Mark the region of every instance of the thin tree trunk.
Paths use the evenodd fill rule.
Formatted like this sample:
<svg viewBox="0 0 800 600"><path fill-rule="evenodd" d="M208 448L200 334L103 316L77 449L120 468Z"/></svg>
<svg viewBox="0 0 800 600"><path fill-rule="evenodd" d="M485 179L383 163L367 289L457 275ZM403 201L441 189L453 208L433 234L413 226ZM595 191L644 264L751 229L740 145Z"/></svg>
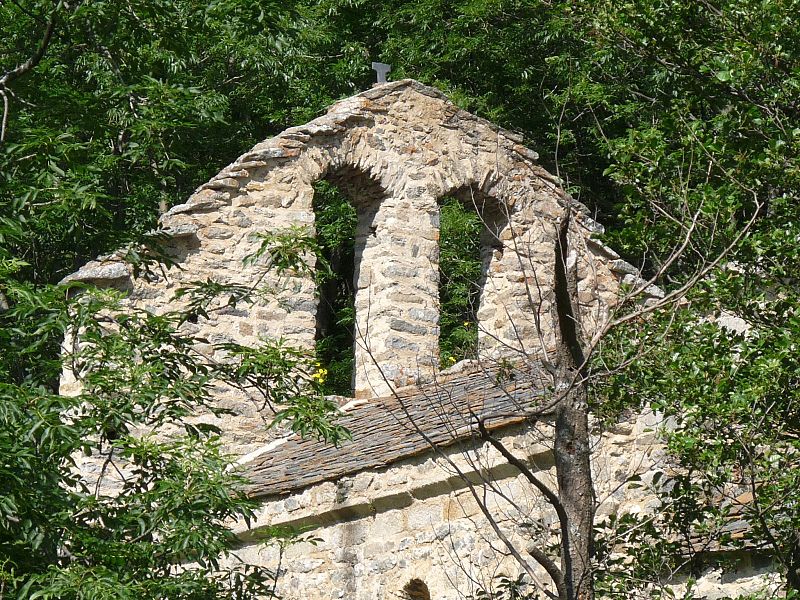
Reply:
<svg viewBox="0 0 800 600"><path fill-rule="evenodd" d="M555 296L558 327L555 377L556 393L560 396L556 409L554 451L559 497L567 518L566 537L561 544L561 564L568 600L594 600L592 565L593 485L590 466L590 452L588 418L588 399L584 369L585 360L580 340L579 315L577 311L577 273L568 264L568 236L570 213L567 209L560 225L555 264Z"/></svg>
<svg viewBox="0 0 800 600"><path fill-rule="evenodd" d="M566 394L556 410L554 452L560 501L566 514L568 535L566 540L562 540L562 550L561 563L569 600L590 600L594 598L591 562L592 546L592 528L593 498L592 481L589 460L589 442L586 391L584 385L577 385Z"/></svg>

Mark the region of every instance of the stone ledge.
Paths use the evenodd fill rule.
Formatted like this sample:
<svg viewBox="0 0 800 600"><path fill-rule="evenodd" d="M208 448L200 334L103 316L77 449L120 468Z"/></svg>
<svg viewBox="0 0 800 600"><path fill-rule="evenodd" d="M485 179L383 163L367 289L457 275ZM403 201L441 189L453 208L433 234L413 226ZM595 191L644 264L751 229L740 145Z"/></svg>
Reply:
<svg viewBox="0 0 800 600"><path fill-rule="evenodd" d="M363 471L333 482L324 482L283 499L265 499L261 513L251 526L239 528L236 534L242 545L259 542L271 527L289 527L306 531L375 516L388 511L409 507L415 502L444 497L467 488L471 485L481 485L487 477L494 482L518 477L519 471L504 461L493 448L474 439L466 446L450 447L440 453L439 458L414 457L376 471ZM540 444L529 444L526 432L519 427L509 427L501 435L506 446L515 449L515 454L539 471L548 470L554 465L551 451ZM452 464L458 467L460 474L452 474ZM341 499L342 494L350 494L347 498ZM476 470L476 462L481 466Z"/></svg>
<svg viewBox="0 0 800 600"><path fill-rule="evenodd" d="M101 287L116 287L130 282L131 274L127 264L119 262L106 262L92 261L84 266L76 272L65 277L58 284L64 284L74 282L80 282L93 283Z"/></svg>

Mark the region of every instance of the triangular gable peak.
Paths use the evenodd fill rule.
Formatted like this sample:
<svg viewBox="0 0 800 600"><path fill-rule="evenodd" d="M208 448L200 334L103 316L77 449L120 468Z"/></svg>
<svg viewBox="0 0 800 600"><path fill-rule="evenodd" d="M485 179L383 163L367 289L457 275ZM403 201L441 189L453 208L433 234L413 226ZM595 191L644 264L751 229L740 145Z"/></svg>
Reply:
<svg viewBox="0 0 800 600"><path fill-rule="evenodd" d="M438 91L409 80L380 85L333 105L325 115L256 145L195 192L186 203L171 208L160 221L171 238L168 244L181 268L147 281L128 279L128 269L112 257L91 263L70 278L126 286L131 290L131 301L158 312L174 307L173 291L184 282L208 279L251 286L262 280L264 265L245 265L243 259L259 246L252 233L281 231L292 225L314 226L313 185L323 178L335 183L352 199L359 215L356 244L356 356L354 397L383 396L396 387L432 379L438 368L438 270L439 200L455 195L477 210L486 225L483 237L484 280L478 317L480 354L485 357L521 352L529 356L543 353L553 346L552 288L557 225L568 207L572 212L570 235L578 274L582 324L589 336L616 299L619 279L630 269L614 253L591 239L600 227L559 187L558 180L536 164L537 154L522 145L520 137L457 108ZM313 349L318 298L312 277L296 277L269 301L248 307L238 306L216 311L196 325L211 342L231 341L250 345L263 337L280 338Z"/></svg>

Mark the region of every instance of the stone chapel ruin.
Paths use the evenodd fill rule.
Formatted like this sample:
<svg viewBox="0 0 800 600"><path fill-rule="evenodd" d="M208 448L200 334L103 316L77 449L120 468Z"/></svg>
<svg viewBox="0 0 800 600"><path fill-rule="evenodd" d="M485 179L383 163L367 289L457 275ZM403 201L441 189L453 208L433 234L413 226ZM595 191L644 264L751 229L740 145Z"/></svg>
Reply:
<svg viewBox="0 0 800 600"><path fill-rule="evenodd" d="M245 560L272 566L277 554L258 544L260 530L277 524L307 528L321 541L287 548L279 590L286 599L460 598L469 595L501 573L517 575L478 506L474 488L485 489L499 525L514 539L547 545L555 519L513 468L477 440L471 427L477 414L546 480L553 467L546 422L527 427L524 413L547 386L547 373L533 366L554 347L553 276L558 222L571 210L569 263L577 270L580 323L588 340L616 304L621 282L639 283L637 271L593 237L603 229L566 193L516 135L457 108L436 90L408 80L384 84L333 105L326 115L256 145L162 217L170 252L182 268L145 280L132 278L128 266L112 255L89 264L69 278L128 290L130 303L158 312L174 306L173 291L184 282L209 279L251 286L264 277L264 265L242 263L258 245L253 232L276 232L291 226L314 227L313 185L323 179L337 185L351 200L358 214L355 272L355 363L352 399L341 401L353 439L334 448L312 439L268 436L256 407L231 390L220 390L220 400L238 413L221 423L228 448L242 456L241 463L253 480L252 494L263 501L258 522L239 531ZM439 200L454 195L478 213L485 226L481 241L483 270L478 318L479 360L442 372L438 363L438 278ZM195 324L187 323L211 342L255 343L262 337L279 338L313 350L319 297L312 277L297 276L283 282L268 302L222 308ZM648 502L620 485L630 474L645 472L662 457L650 416L643 416L596 441L595 480L601 514L644 509ZM530 367L509 377L501 365L522 360ZM715 579L712 586L727 591L725 582Z"/></svg>

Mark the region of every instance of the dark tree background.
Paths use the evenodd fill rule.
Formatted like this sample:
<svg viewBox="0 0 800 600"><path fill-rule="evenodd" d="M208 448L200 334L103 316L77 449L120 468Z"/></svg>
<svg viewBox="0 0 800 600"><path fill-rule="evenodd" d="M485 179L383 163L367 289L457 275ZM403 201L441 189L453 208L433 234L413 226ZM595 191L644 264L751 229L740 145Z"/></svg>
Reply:
<svg viewBox="0 0 800 600"><path fill-rule="evenodd" d="M679 485L665 486L664 528L719 521L719 494L750 494L742 513L749 526L749 542L775 558L789 588L800 589L800 367L798 148L800 133L800 3L792 0L629 0L465 0L369 1L171 0L1 0L0 15L0 456L0 597L82 598L123 597L102 587L110 580L129 582L131 597L243 597L197 573L197 587L167 588L178 575L165 566L153 587L138 587L148 564L128 557L100 561L108 546L69 527L77 500L64 494L69 458L88 431L68 427L63 417L76 406L52 394L59 371L58 346L76 307L54 283L92 257L138 239L155 226L159 211L182 200L198 185L260 139L315 116L330 102L370 86L370 60L392 63L392 78L411 77L440 88L462 107L523 134L548 168L607 226L606 241L676 297L664 310L620 324L591 352L592 396L596 412L605 418L648 402L677 420L669 448L686 475ZM642 572L630 568L596 584L601 592L625 595L649 566L641 553ZM166 482L174 481L175 471L131 446L128 451ZM205 437L196 454L212 471L216 460ZM464 329L466 304L453 307L453 331ZM137 538L132 523L111 524L123 539ZM717 324L729 314L745 324L740 333ZM209 511L222 517L245 508L221 505ZM193 551L215 558L225 548L200 546ZM196 365L198 391L213 377ZM172 323L145 323L173 335ZM101 416L86 426L103 434ZM96 405L109 400L98 382ZM147 340L127 339L131 353ZM131 508L120 499L118 518Z"/></svg>

